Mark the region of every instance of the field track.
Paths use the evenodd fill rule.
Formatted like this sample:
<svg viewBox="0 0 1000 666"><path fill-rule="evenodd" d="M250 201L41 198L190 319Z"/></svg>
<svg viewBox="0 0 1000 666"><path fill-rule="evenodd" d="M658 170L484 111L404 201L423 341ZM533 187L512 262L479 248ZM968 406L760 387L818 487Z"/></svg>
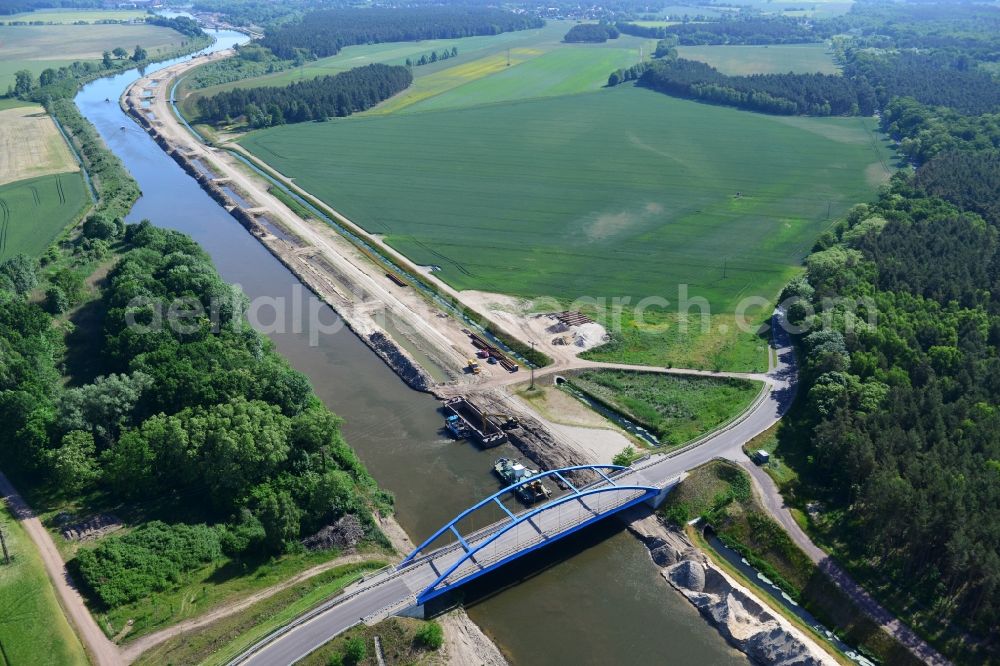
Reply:
<svg viewBox="0 0 1000 666"><path fill-rule="evenodd" d="M6 248L7 234L10 217L10 210L5 200L0 197L0 257L4 256Z"/></svg>

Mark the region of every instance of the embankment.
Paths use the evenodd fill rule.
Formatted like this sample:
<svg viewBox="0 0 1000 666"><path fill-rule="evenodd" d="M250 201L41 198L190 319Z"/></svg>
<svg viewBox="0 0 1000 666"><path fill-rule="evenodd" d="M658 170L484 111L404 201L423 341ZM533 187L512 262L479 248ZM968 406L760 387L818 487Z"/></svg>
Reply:
<svg viewBox="0 0 1000 666"><path fill-rule="evenodd" d="M782 666L836 666L837 662L811 639L785 619L757 600L753 594L712 563L682 533L666 528L655 515L636 517L627 527L648 547L652 559L667 582L692 603L707 621L717 628L726 639L755 663Z"/></svg>
<svg viewBox="0 0 1000 666"><path fill-rule="evenodd" d="M181 168L195 179L206 193L223 207L312 292L336 311L351 330L360 338L410 387L420 391L429 391L435 382L412 356L379 327L355 313L357 304L337 286L324 269L323 263L313 261L308 246L300 244L294 236L280 237L274 234L262 220L262 214L255 209L240 205L226 192L208 166L204 164L199 167L180 146L176 146L162 134L137 105L129 89L121 99L121 106Z"/></svg>

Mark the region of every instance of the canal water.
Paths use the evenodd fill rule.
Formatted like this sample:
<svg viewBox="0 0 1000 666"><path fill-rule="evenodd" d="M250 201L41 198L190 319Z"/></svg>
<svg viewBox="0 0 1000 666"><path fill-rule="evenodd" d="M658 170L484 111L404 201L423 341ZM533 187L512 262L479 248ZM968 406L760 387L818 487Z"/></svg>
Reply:
<svg viewBox="0 0 1000 666"><path fill-rule="evenodd" d="M458 512L499 488L490 468L497 456L517 454L505 447L484 451L444 436L437 400L410 389L346 327L332 310L322 305L271 255L167 156L118 106L119 95L140 75L134 70L88 84L76 97L77 105L137 180L143 193L128 221L148 219L157 225L189 233L210 254L224 279L237 284L257 303L260 325L291 364L308 376L321 400L346 420L342 431L381 486L395 493L398 521L416 542L425 538ZM468 612L517 664L633 664L645 659L672 664L747 664L744 657L736 651L657 575L642 544L611 522L553 546L506 571L484 578L465 593ZM239 33L220 31L211 50L223 49L245 40ZM318 322L311 332L301 321L314 311ZM170 61L148 69L152 71L174 63Z"/></svg>

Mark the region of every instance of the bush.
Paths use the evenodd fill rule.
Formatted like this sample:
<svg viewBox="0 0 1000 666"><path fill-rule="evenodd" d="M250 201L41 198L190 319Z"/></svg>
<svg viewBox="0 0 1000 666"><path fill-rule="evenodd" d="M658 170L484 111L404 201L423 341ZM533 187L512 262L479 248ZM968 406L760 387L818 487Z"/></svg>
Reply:
<svg viewBox="0 0 1000 666"><path fill-rule="evenodd" d="M634 447L630 445L625 447L622 451L615 455L612 460L612 465L629 466L638 456L638 454Z"/></svg>
<svg viewBox="0 0 1000 666"><path fill-rule="evenodd" d="M438 650L443 644L444 637L442 628L437 622L431 621L425 624L416 634L415 638L418 644L423 646L431 650Z"/></svg>
<svg viewBox="0 0 1000 666"><path fill-rule="evenodd" d="M110 537L92 550L81 550L75 559L84 583L107 608L114 608L136 601L153 593L168 589L179 582L184 575L222 556L219 531L206 525L165 524L154 520L121 537Z"/></svg>
<svg viewBox="0 0 1000 666"><path fill-rule="evenodd" d="M367 655L367 648L364 638L356 636L347 640L345 644L343 658L344 664L353 665L360 663Z"/></svg>
<svg viewBox="0 0 1000 666"><path fill-rule="evenodd" d="M57 286L51 286L46 290L45 299L45 304L46 308L50 313L57 314L65 312L69 306L69 300L63 290Z"/></svg>

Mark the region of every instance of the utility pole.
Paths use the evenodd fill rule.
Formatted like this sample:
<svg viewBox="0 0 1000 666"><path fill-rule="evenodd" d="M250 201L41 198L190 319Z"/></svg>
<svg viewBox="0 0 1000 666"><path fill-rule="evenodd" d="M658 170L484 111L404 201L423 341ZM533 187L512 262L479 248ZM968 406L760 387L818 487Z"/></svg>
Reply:
<svg viewBox="0 0 1000 666"><path fill-rule="evenodd" d="M0 528L0 547L1 545L5 561L5 564L10 565L10 558L2 528Z"/></svg>
<svg viewBox="0 0 1000 666"><path fill-rule="evenodd" d="M534 379L534 365L533 361L528 361L531 363L530 368L530 377L531 375L529 390L533 390L535 388ZM532 352L534 352L535 342L531 341Z"/></svg>
<svg viewBox="0 0 1000 666"><path fill-rule="evenodd" d="M511 64L511 52L510 48L507 48L507 61L506 65L508 68Z"/></svg>

